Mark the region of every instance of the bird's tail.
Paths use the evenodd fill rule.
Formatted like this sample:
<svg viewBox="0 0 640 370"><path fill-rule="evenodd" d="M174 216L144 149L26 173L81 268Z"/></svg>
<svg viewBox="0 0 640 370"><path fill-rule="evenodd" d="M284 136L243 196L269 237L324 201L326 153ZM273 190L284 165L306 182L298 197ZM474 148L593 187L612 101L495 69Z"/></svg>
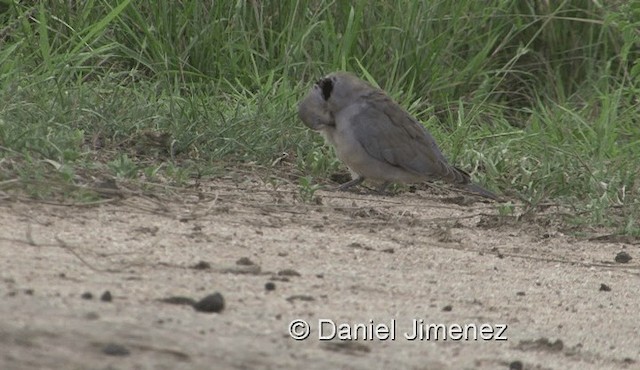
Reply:
<svg viewBox="0 0 640 370"><path fill-rule="evenodd" d="M470 175L465 171L457 167L450 166L450 181L457 184L462 189L474 194L482 196L486 198L498 201L502 200L498 196L482 187L471 182Z"/></svg>
<svg viewBox="0 0 640 370"><path fill-rule="evenodd" d="M473 183L468 183L463 185L462 184L462 188L467 191L493 200L500 201L499 197L493 193L485 189L480 186Z"/></svg>

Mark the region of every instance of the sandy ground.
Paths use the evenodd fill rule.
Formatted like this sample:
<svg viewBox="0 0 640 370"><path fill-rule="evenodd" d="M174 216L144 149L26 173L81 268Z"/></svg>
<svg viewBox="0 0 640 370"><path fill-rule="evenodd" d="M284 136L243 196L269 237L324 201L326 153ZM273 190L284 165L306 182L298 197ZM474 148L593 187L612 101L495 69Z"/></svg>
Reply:
<svg viewBox="0 0 640 370"><path fill-rule="evenodd" d="M394 196L320 191L321 202L301 203L294 186L275 189L251 179L243 181L219 180L178 196L129 196L96 206L65 206L5 198L0 205L0 369L392 369L640 369L640 246L635 242L593 241L577 237L545 217L517 222L504 222L492 204L420 190ZM196 301L218 291L224 299L224 310L217 313L199 312L189 304L172 304L165 301ZM306 340L294 340L288 331L293 320L302 320L311 326ZM419 334L431 337L411 340L414 320L419 323ZM625 264L613 260L623 250L633 258ZM294 326L294 332L304 334L304 327ZM432 324L444 325L434 333Z"/></svg>

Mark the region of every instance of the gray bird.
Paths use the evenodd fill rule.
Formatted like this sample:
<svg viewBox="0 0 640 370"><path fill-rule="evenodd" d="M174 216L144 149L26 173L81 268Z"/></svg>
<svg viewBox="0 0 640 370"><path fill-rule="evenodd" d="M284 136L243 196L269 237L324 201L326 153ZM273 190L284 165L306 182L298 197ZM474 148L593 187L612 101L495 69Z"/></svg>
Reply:
<svg viewBox="0 0 640 370"><path fill-rule="evenodd" d="M461 185L466 190L491 199L499 199L496 195L471 182L469 174L449 164L441 152L431 134L413 117L383 91L347 72L334 72L317 81L300 103L298 109L299 116L303 123L313 130L319 131L334 148L339 159L350 169L353 179L341 185L340 189L345 190L367 179L382 183L379 190L383 191L391 182L410 183L418 183L426 180L441 179L454 184Z"/></svg>

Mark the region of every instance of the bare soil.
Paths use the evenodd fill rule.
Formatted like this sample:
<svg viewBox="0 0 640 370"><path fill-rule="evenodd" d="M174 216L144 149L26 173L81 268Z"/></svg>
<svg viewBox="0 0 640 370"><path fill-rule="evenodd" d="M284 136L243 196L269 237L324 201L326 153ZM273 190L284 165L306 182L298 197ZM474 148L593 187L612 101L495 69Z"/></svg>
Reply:
<svg viewBox="0 0 640 370"><path fill-rule="evenodd" d="M640 247L635 240L590 240L554 221L552 208L547 214L519 219L499 215L495 205L467 197L424 190L391 196L318 190L318 202L301 203L296 186L274 188L249 178L242 181L218 180L177 195L128 195L94 206L57 205L6 197L0 205L0 369L397 369L640 369ZM412 331L413 320L455 328L486 325L494 334L460 341L456 336L409 340L403 334ZM319 320L331 320L336 324L379 326L379 338L369 338L361 329L353 340L320 340L319 335L331 336L329 323L319 330ZM193 303L217 292L224 298L224 310L213 313L194 310ZM288 333L291 321L303 319L311 325L309 338L297 341ZM395 322L395 340L385 339L385 325L391 329ZM210 309L219 311L221 302L215 300ZM339 332L346 338L346 325Z"/></svg>

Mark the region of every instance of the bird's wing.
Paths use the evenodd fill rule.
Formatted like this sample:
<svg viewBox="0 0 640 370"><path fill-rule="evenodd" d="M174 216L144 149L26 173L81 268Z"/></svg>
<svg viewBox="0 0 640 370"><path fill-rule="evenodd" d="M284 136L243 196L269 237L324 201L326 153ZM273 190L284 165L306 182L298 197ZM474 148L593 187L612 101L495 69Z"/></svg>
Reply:
<svg viewBox="0 0 640 370"><path fill-rule="evenodd" d="M433 138L425 128L396 103L384 93L377 91L368 95L358 102L362 107L361 111L351 118L351 125L355 136L368 154L377 159L419 175L447 180L454 183L465 183L469 182L469 175L448 164Z"/></svg>

